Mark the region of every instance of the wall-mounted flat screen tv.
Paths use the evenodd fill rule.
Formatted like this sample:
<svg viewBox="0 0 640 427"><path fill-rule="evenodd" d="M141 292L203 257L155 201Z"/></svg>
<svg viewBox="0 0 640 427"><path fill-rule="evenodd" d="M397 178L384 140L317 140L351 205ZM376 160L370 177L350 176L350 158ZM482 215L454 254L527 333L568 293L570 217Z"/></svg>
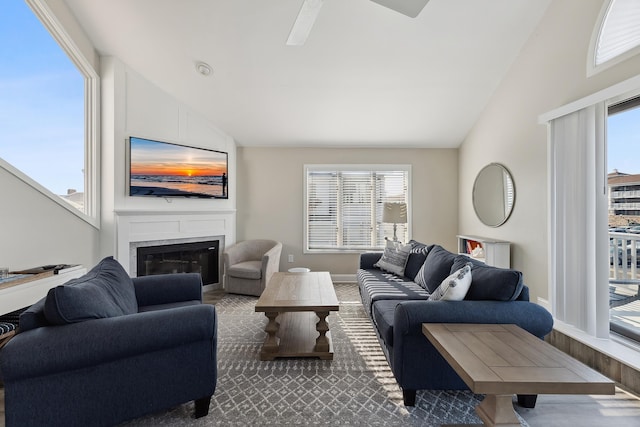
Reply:
<svg viewBox="0 0 640 427"><path fill-rule="evenodd" d="M140 138L131 136L129 140L129 196L208 198L228 198L228 154L220 151L185 146L172 143Z"/></svg>

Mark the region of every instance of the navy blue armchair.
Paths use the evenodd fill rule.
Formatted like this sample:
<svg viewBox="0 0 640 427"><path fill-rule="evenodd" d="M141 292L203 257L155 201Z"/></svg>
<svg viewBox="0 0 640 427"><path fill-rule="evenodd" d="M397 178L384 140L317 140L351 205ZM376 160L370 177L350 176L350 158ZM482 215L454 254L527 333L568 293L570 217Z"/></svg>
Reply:
<svg viewBox="0 0 640 427"><path fill-rule="evenodd" d="M113 258L107 258L83 277L51 290L48 296L21 314L19 332L0 352L0 372L4 381L6 426L108 426L195 400L195 417L206 416L216 386L217 374L217 335L215 306L202 304L202 282L199 274L175 274L151 276L130 279ZM127 284L109 288L114 281L128 282Z"/></svg>

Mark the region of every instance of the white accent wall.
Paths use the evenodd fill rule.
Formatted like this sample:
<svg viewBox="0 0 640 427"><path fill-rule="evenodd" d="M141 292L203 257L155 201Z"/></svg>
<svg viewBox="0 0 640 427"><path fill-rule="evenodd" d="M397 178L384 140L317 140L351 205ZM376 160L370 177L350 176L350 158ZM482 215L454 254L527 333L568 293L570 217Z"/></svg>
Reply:
<svg viewBox="0 0 640 427"><path fill-rule="evenodd" d="M102 78L102 199L102 225L100 243L101 256L113 255L128 270L130 265L130 247L133 242L159 240L205 238L209 236L223 236L226 246L235 242L236 219L236 148L234 140L210 122L147 80L116 58L102 58L101 74ZM199 199L128 196L128 137L133 136L228 152L229 199Z"/></svg>

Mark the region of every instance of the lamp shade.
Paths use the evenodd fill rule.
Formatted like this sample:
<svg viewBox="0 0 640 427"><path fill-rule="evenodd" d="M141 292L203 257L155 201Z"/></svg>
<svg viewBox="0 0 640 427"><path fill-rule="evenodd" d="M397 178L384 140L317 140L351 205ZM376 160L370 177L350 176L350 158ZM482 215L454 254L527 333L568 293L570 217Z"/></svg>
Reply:
<svg viewBox="0 0 640 427"><path fill-rule="evenodd" d="M406 203L398 202L384 202L382 222L387 223L407 223L407 208Z"/></svg>

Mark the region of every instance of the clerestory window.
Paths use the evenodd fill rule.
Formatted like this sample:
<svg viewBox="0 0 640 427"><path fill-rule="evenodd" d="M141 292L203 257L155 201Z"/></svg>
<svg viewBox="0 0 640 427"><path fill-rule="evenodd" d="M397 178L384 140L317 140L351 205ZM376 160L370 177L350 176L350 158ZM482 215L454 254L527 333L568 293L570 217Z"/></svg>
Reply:
<svg viewBox="0 0 640 427"><path fill-rule="evenodd" d="M383 207L385 202L401 202L407 204L408 223L397 224L397 236L400 241L408 241L410 220L410 166L406 165L305 165L305 252L360 251L384 248L385 238L393 238L393 224L382 222Z"/></svg>
<svg viewBox="0 0 640 427"><path fill-rule="evenodd" d="M98 77L95 71L80 53L43 0L3 2L0 22L0 166L74 213L97 227L97 161L96 157L97 123L97 99Z"/></svg>
<svg viewBox="0 0 640 427"><path fill-rule="evenodd" d="M609 0L603 7L598 24L595 28L592 36L588 68L588 76L622 61L640 52L640 2L636 0Z"/></svg>

